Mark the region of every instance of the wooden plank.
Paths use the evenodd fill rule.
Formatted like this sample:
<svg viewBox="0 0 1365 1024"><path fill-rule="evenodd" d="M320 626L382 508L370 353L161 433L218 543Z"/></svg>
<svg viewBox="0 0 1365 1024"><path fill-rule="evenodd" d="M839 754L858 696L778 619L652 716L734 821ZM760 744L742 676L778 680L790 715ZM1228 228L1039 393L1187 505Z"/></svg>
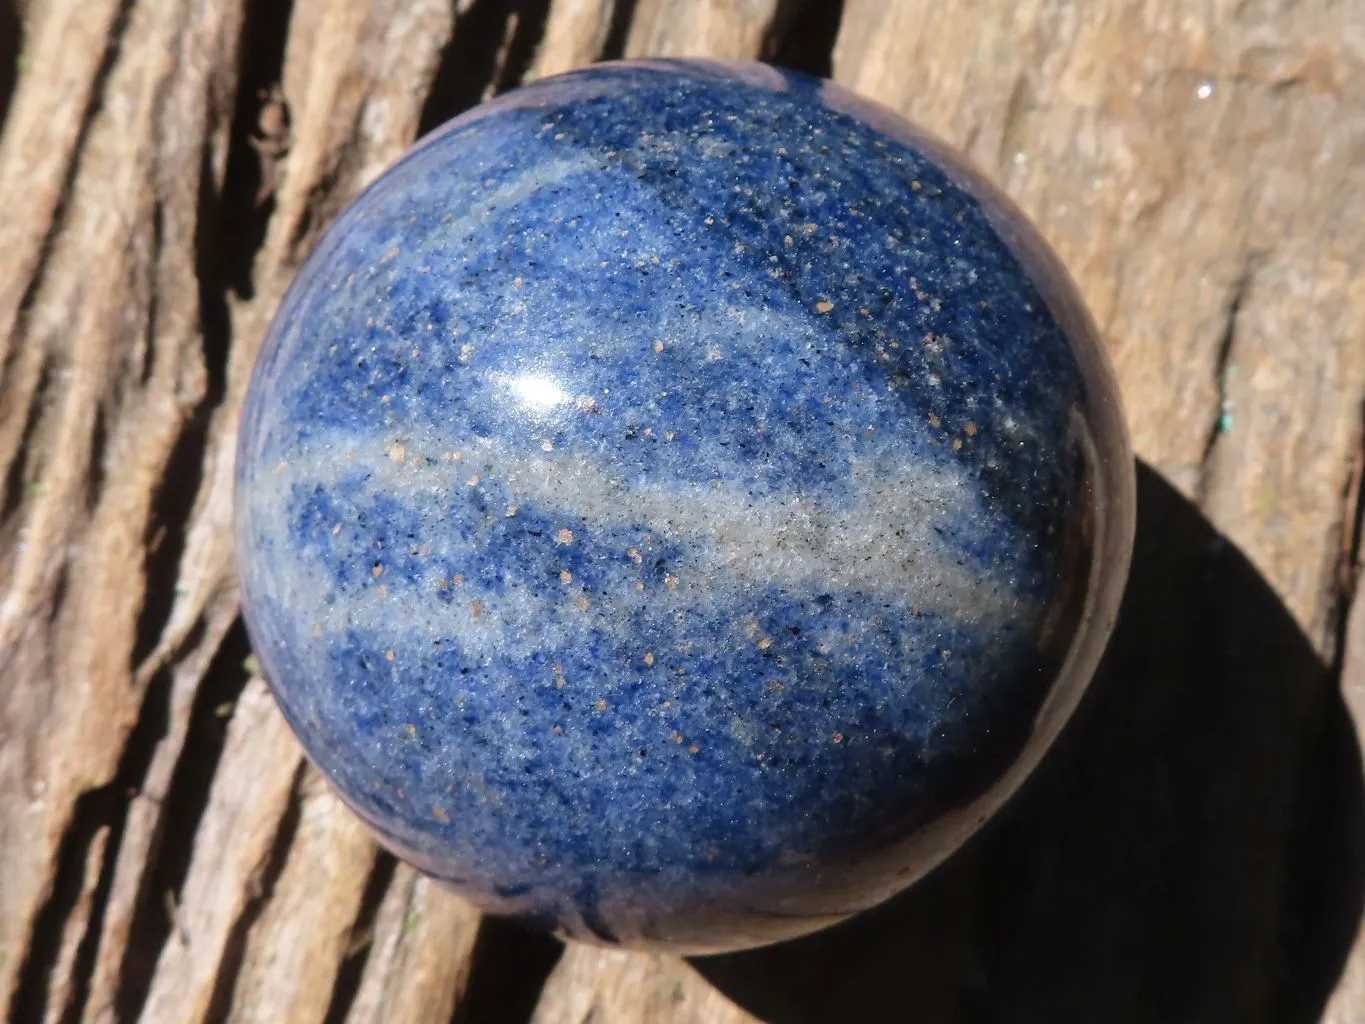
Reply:
<svg viewBox="0 0 1365 1024"><path fill-rule="evenodd" d="M179 438L188 428L209 385L198 329L195 232L200 191L218 187L227 124L220 105L231 95L240 6L225 2L147 2L117 17L100 5L54 3L37 6L26 45L26 67L51 68L56 92L48 95L47 77L21 76L0 156L6 195L33 195L31 214L5 218L0 314L0 352L8 352L0 411L3 462L14 485L5 511L0 552L0 648L5 686L0 694L0 839L6 870L0 889L0 1003L15 993L41 908L52 899L64 839L81 796L112 784L150 679L136 673L139 631L154 627L144 612L146 572L158 501ZM66 858L75 866L89 853L67 841ZM35 975L25 999L38 1000L45 984ZM117 44L123 57L109 66L104 55Z"/></svg>

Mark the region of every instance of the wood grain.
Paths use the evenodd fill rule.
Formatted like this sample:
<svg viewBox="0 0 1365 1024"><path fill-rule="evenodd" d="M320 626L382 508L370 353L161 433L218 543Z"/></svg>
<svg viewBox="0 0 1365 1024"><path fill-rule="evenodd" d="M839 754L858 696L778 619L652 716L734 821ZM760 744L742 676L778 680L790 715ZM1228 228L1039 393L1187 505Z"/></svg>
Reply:
<svg viewBox="0 0 1365 1024"><path fill-rule="evenodd" d="M1365 1020L1365 938L1351 951L1365 885L1365 808L1353 722L1365 722L1365 602L1355 599L1365 361L1365 19L1351 0L443 0L0 0L0 53L18 72L0 74L0 192L11 201L0 223L0 896L0 1002L14 1021L438 1021L525 1018L548 1022L882 1020L912 997L926 1020ZM1139 566L1109 665L1063 747L997 827L896 904L802 945L696 964L571 946L549 972L542 944L482 925L476 912L382 853L306 764L246 658L231 551L232 442L244 381L274 306L323 226L421 131L517 81L620 55L759 57L827 73L956 144L1020 202L1063 256L1105 332L1144 470Z"/></svg>

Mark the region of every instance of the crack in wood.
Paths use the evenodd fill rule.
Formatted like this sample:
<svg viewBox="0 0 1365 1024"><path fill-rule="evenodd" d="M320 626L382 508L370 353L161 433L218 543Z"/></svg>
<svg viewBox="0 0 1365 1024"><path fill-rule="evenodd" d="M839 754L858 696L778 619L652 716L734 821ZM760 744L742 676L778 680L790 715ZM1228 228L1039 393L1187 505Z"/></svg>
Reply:
<svg viewBox="0 0 1365 1024"><path fill-rule="evenodd" d="M286 48L296 0L252 0L247 5L241 33L236 90L221 194L217 197L205 194L200 224L202 234L198 247L202 288L200 313L204 320L205 360L212 371L210 390L221 394L226 385L226 370L232 332L227 296L229 292L245 300L254 297L253 267L266 238L269 221L275 209L274 191L262 202L257 201L263 182L262 163L252 143L265 95L282 80Z"/></svg>
<svg viewBox="0 0 1365 1024"><path fill-rule="evenodd" d="M531 66L544 35L550 7L550 0L518 0L514 13L515 26L510 34L498 65L496 73L487 90L493 94L504 92L519 85Z"/></svg>
<svg viewBox="0 0 1365 1024"><path fill-rule="evenodd" d="M0 0L0 131L4 125L22 61L24 41L24 26L16 0Z"/></svg>
<svg viewBox="0 0 1365 1024"><path fill-rule="evenodd" d="M106 825L96 833L87 858L85 878L76 904L65 925L65 935L50 976L58 989L50 994L45 1021L76 1024L88 991L90 975L99 935L98 918L104 905L112 875L107 849L110 830Z"/></svg>
<svg viewBox="0 0 1365 1024"><path fill-rule="evenodd" d="M1340 679L1347 655L1349 615L1359 592L1362 552L1362 534L1365 529L1365 504L1362 500L1362 488L1365 483L1365 400L1358 411L1356 439L1342 492L1342 509L1335 600L1328 620L1335 640L1333 647L1335 676Z"/></svg>
<svg viewBox="0 0 1365 1024"><path fill-rule="evenodd" d="M250 930L273 895L276 883L283 871L290 846L299 827L302 809L302 783L307 765L300 759L290 790L288 801L267 859L260 872L251 879L247 900L237 921L233 924L218 962L218 970L204 1019L205 1024L218 1024L228 1019L233 989L241 964Z"/></svg>
<svg viewBox="0 0 1365 1024"><path fill-rule="evenodd" d="M780 0L760 46L760 56L765 62L818 77L828 77L832 72L833 50L843 12L844 0Z"/></svg>
<svg viewBox="0 0 1365 1024"><path fill-rule="evenodd" d="M15 1024L34 1024L43 1020L47 1011L51 973L57 962L63 930L79 899L87 863L96 835L105 830L102 867L87 932L98 935L118 847L127 820L128 798L143 778L155 747L166 731L169 675L161 675L147 689L137 721L126 742L114 780L77 798L59 848L56 869L47 898L36 917L19 981L11 1000L8 1019ZM79 978L71 990L77 1002L83 987Z"/></svg>
<svg viewBox="0 0 1365 1024"><path fill-rule="evenodd" d="M178 907L180 894L189 868L197 826L203 816L226 739L227 720L249 677L243 666L250 647L240 620L223 640L198 686L172 779L159 808L159 823L149 851L121 961L114 1004L117 1020L136 1020L147 994L162 946L174 935L179 922L165 913L167 897Z"/></svg>
<svg viewBox="0 0 1365 1024"><path fill-rule="evenodd" d="M518 58L528 64L543 28L548 7L542 0L510 4L501 0L474 0L472 4L458 6L450 40L442 51L436 71L418 121L418 135L424 135L477 104L497 90L514 84L507 61L510 51L503 43L510 36L514 38L521 30L520 21L522 10L526 9L528 26L521 44L517 49ZM515 73L518 79L525 65Z"/></svg>
<svg viewBox="0 0 1365 1024"><path fill-rule="evenodd" d="M451 1024L523 1024L530 1019L548 978L563 954L565 944L547 935L529 932L512 922L495 918L485 918L481 923L473 954L470 984Z"/></svg>
<svg viewBox="0 0 1365 1024"><path fill-rule="evenodd" d="M628 36L638 0L606 0L609 6L606 32L602 40L598 60L617 60L623 57Z"/></svg>
<svg viewBox="0 0 1365 1024"><path fill-rule="evenodd" d="M6 469L4 486L0 493L0 523L12 524L16 530L25 498L25 489L33 485L29 460L32 449L32 442L39 425L43 404L51 378L51 366L44 354L39 356L40 364L36 380L25 396L27 404L14 455ZM11 541L0 554L0 573L6 576L13 545ZM3 394L5 399L12 399L14 393L7 387Z"/></svg>
<svg viewBox="0 0 1365 1024"><path fill-rule="evenodd" d="M1263 258L1255 253L1244 256L1241 268L1230 289L1222 318L1223 324L1214 352L1212 375L1215 384L1216 402L1213 415L1207 430L1199 464L1200 468L1194 497L1196 504L1202 505L1208 494L1213 456L1220 438L1228 428L1229 406L1228 384L1240 316L1251 287L1254 275Z"/></svg>
<svg viewBox="0 0 1365 1024"><path fill-rule="evenodd" d="M324 1018L324 1024L345 1024L360 987L373 942L375 921L382 901L392 882L398 863L395 857L384 850L376 857L354 921L351 927L347 951L338 969L331 999Z"/></svg>

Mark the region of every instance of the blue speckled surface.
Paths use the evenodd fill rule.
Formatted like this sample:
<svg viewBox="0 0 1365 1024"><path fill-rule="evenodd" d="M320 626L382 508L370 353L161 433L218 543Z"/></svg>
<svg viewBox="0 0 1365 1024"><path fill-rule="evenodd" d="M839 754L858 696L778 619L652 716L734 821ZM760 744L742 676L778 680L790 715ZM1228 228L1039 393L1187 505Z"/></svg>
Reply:
<svg viewBox="0 0 1365 1024"><path fill-rule="evenodd" d="M458 120L403 159L338 220L285 300L249 387L239 452L238 535L248 624L263 668L308 751L350 803L402 854L487 907L582 937L701 950L747 945L806 931L890 895L952 850L1015 786L1075 704L1112 620L1131 538L1131 464L1106 369L1065 279L1005 204L905 126L821 82L762 69L664 63L607 66L530 86Z"/></svg>

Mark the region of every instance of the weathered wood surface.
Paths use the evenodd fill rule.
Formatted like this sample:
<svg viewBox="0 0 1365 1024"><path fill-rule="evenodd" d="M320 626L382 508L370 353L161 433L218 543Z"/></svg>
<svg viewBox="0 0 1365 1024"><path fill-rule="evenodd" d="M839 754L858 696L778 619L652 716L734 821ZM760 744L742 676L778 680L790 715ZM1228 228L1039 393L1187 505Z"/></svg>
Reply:
<svg viewBox="0 0 1365 1024"><path fill-rule="evenodd" d="M1353 721L1365 723L1365 599L1355 601L1365 332L1365 9L1358 0L190 0L0 0L0 679L0 1004L14 1021L721 1021L1365 1021L1365 938L1352 953L1365 882L1365 790ZM836 930L768 951L686 962L555 944L489 920L380 853L305 764L246 658L229 541L231 442L244 380L275 302L325 223L420 132L516 81L624 53L760 57L832 76L959 144L1034 216L1078 278L1113 352L1143 469L1137 563L1113 650L1073 729L999 823L905 897Z"/></svg>

